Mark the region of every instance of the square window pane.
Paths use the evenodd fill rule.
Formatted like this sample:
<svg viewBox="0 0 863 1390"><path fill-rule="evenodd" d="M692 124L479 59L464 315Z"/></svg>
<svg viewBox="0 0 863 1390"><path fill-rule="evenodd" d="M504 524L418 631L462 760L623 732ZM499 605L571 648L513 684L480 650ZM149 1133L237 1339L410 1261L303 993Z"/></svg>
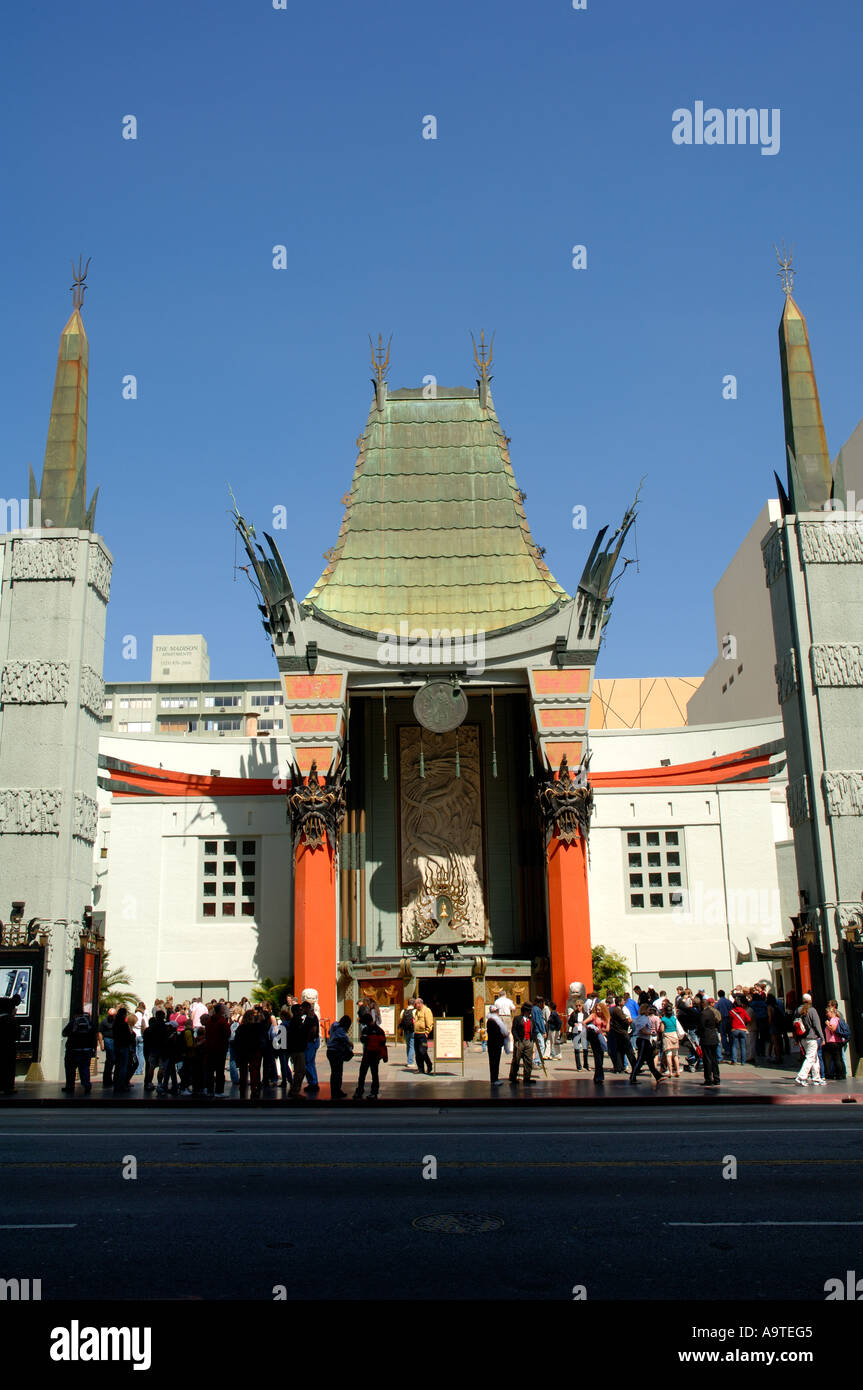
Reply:
<svg viewBox="0 0 863 1390"><path fill-rule="evenodd" d="M242 872L245 877L254 877L256 870L255 860L244 860L242 864Z"/></svg>
<svg viewBox="0 0 863 1390"><path fill-rule="evenodd" d="M237 841L225 841L223 845L223 852L225 856L229 856L231 857L236 856L237 850Z"/></svg>
<svg viewBox="0 0 863 1390"><path fill-rule="evenodd" d="M237 871L236 861L232 860L226 860L223 864L223 875L226 877L233 877L236 875Z"/></svg>
<svg viewBox="0 0 863 1390"><path fill-rule="evenodd" d="M203 886L203 893L205 897L211 897L216 895L216 889L217 885L214 881L213 883L205 883Z"/></svg>
<svg viewBox="0 0 863 1390"><path fill-rule="evenodd" d="M236 882L232 880L223 882L222 889L222 893L223 897L234 897L236 893Z"/></svg>
<svg viewBox="0 0 863 1390"><path fill-rule="evenodd" d="M216 907L215 903L203 903L203 917L215 917L216 913Z"/></svg>
<svg viewBox="0 0 863 1390"><path fill-rule="evenodd" d="M235 916L235 905L233 902L227 903L228 902L222 904L222 915L225 917L231 917Z"/></svg>
<svg viewBox="0 0 863 1390"><path fill-rule="evenodd" d="M642 859L640 854L630 853L628 857L630 867L640 868L642 863Z"/></svg>
<svg viewBox="0 0 863 1390"><path fill-rule="evenodd" d="M643 894L632 894L630 898L630 906L633 908L644 908L644 899Z"/></svg>
<svg viewBox="0 0 863 1390"><path fill-rule="evenodd" d="M647 859L649 867L661 867L662 860L661 858L661 854L657 852L648 853Z"/></svg>
<svg viewBox="0 0 863 1390"><path fill-rule="evenodd" d="M627 835L627 843L631 846L636 846L640 845L640 832L629 832Z"/></svg>
<svg viewBox="0 0 863 1390"><path fill-rule="evenodd" d="M255 908L254 901L242 902L242 915L250 917L254 915Z"/></svg>
<svg viewBox="0 0 863 1390"><path fill-rule="evenodd" d="M668 885L672 888L681 888L681 875L678 873L669 873L668 878Z"/></svg>
<svg viewBox="0 0 863 1390"><path fill-rule="evenodd" d="M650 873L648 876L648 883L651 888L660 888L663 886L662 881L662 874L661 873Z"/></svg>
<svg viewBox="0 0 863 1390"><path fill-rule="evenodd" d="M242 843L242 851L243 855L254 855L256 852L256 842L253 840L244 840Z"/></svg>
<svg viewBox="0 0 863 1390"><path fill-rule="evenodd" d="M216 841L211 840L209 841L205 841L204 846L204 852L208 855L215 855L218 851L218 846Z"/></svg>
<svg viewBox="0 0 863 1390"><path fill-rule="evenodd" d="M668 866L672 866L679 867L680 863L680 857L679 852L673 851L668 851L666 855L666 862Z"/></svg>
<svg viewBox="0 0 863 1390"><path fill-rule="evenodd" d="M660 836L658 831L651 831L646 833L646 842L648 846L658 846L660 843Z"/></svg>
<svg viewBox="0 0 863 1390"><path fill-rule="evenodd" d="M665 841L667 845L679 845L679 832L675 831L667 831L665 834Z"/></svg>
<svg viewBox="0 0 863 1390"><path fill-rule="evenodd" d="M217 861L213 860L209 860L204 862L204 871L205 875L216 875L217 871Z"/></svg>
<svg viewBox="0 0 863 1390"><path fill-rule="evenodd" d="M650 893L650 903L651 907L663 908L664 904L664 898L662 893Z"/></svg>
<svg viewBox="0 0 863 1390"><path fill-rule="evenodd" d="M242 893L244 897L254 897L255 891L255 886L254 879L250 881L244 881L242 885Z"/></svg>
<svg viewBox="0 0 863 1390"><path fill-rule="evenodd" d="M643 875L640 873L631 873L629 876L629 884L631 888L639 888L643 887Z"/></svg>

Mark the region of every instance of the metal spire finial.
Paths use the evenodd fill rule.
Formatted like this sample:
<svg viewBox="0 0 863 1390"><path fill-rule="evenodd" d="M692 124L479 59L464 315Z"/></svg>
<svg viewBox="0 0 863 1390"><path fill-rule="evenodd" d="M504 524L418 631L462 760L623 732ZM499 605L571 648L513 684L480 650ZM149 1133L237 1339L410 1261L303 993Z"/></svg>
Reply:
<svg viewBox="0 0 863 1390"><path fill-rule="evenodd" d="M79 261L77 271L73 260L73 284L70 288L73 294L73 308L78 309L82 308L84 294L88 287L85 282L91 258L91 256L82 270L83 257L79 255Z"/></svg>
<svg viewBox="0 0 863 1390"><path fill-rule="evenodd" d="M492 365L494 333L493 332L488 344L485 343L484 331L481 331L480 344L478 348L474 335L471 333L474 349L474 358L482 380L486 382L489 378L489 371Z"/></svg>
<svg viewBox="0 0 863 1390"><path fill-rule="evenodd" d="M377 349L370 334L369 339L372 353L371 362L375 380L379 386L385 382L389 363L390 346L392 338L392 333L384 349L382 336L379 332Z"/></svg>
<svg viewBox="0 0 863 1390"><path fill-rule="evenodd" d="M786 297L792 296L794 273L792 266L793 252L793 244L787 251L783 239L781 253L779 248L774 245L778 263L780 267L778 274Z"/></svg>

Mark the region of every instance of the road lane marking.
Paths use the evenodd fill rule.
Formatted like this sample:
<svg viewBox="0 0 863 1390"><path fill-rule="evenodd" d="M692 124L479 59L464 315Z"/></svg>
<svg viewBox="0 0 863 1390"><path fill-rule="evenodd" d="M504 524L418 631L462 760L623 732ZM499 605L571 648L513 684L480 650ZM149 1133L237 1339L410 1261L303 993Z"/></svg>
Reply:
<svg viewBox="0 0 863 1390"><path fill-rule="evenodd" d="M75 1229L78 1223L41 1223L39 1224L8 1224L0 1225L0 1230L22 1230L45 1229Z"/></svg>
<svg viewBox="0 0 863 1390"><path fill-rule="evenodd" d="M847 1226L863 1226L863 1221L816 1220L806 1221L767 1221L750 1220L746 1221L688 1222L664 1222L663 1225L670 1227L796 1227Z"/></svg>

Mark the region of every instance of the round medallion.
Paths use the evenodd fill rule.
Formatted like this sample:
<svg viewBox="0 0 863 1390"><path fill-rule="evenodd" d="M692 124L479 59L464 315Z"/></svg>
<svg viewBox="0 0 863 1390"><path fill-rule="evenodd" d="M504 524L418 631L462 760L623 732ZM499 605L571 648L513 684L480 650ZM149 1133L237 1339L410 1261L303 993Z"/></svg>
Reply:
<svg viewBox="0 0 863 1390"><path fill-rule="evenodd" d="M468 700L462 689L444 680L432 680L419 690L413 700L413 712L418 722L429 731L437 733L445 733L453 730L463 723L468 711Z"/></svg>

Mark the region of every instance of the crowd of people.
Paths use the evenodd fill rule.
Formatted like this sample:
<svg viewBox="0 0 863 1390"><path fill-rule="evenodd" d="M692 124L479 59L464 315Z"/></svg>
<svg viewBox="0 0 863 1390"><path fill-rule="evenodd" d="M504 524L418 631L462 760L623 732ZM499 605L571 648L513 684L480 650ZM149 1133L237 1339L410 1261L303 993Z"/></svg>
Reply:
<svg viewBox="0 0 863 1390"><path fill-rule="evenodd" d="M588 1070L592 1060L594 1084L603 1086L606 1073L628 1073L632 1086L646 1069L657 1086L686 1072L702 1072L704 1087L718 1087L721 1065L784 1064L799 1054L802 1061L795 1079L799 1086L818 1086L847 1078L844 1055L851 1033L835 999L828 1002L823 1022L808 992L798 1001L790 990L783 1000L760 986L718 991L716 997L679 985L673 998L653 988L570 999L563 1016L554 1002L541 998L518 1005L501 988L478 1031L482 1047L487 1053L491 1086L501 1086L501 1058L509 1057L509 1084L537 1084L533 1071L564 1060L564 1041L571 1042L576 1070ZM281 1006L247 1000L156 1000L153 1007L111 1008L95 1023L87 1013L74 1014L64 1028L66 1093L73 1093L78 1079L86 1093L92 1089L92 1057L102 1058L101 1085L121 1094L138 1085L158 1095L224 1097L227 1077L243 1096L259 1097L263 1088L282 1088L292 1097L319 1092L318 1054L322 1044L326 1051L332 1100L347 1099L343 1068L354 1056L352 1019L346 1014L323 1035L316 990L305 990L300 1000L289 995ZM369 997L358 1007L356 1025L361 1057L354 1099L363 1099L367 1078L371 1100L380 1094L380 1064L388 1060L387 1041L378 1005ZM434 1015L420 997L407 1001L397 1025L406 1045L406 1067L426 1076L433 1071L428 1047L434 1031ZM14 1083L3 1073L3 1090L9 1093Z"/></svg>
<svg viewBox="0 0 863 1390"><path fill-rule="evenodd" d="M705 1087L720 1086L719 1065L756 1065L761 1061L782 1065L796 1044L802 1063L795 1079L798 1085L822 1085L847 1078L843 1054L851 1033L835 999L828 1002L823 1026L810 994L804 993L799 1004L791 990L784 1000L760 986L733 989L730 996L720 988L716 997L678 985L673 999L663 990L635 988L634 994L607 994L604 1000L595 994L572 1000L567 1017L566 1037L572 1042L576 1070L589 1070L589 1059L593 1060L595 1085L603 1085L607 1063L614 1074L628 1071L631 1085L646 1067L657 1084L686 1072L702 1071ZM561 1059L561 1017L554 1002L523 1003L515 1019L513 1002L501 991L488 1014L487 1041L491 1085L499 1085L500 1053L505 1049L510 1056L509 1083L517 1085L520 1066L523 1084L535 1084L532 1069Z"/></svg>
<svg viewBox="0 0 863 1390"><path fill-rule="evenodd" d="M263 1086L281 1087L297 1097L303 1090L315 1094L320 1088L316 1064L321 1032L316 990L307 990L300 1001L290 995L278 1010L266 1002L193 999L176 1004L173 998L156 1000L151 1010L141 1001L133 1011L122 1006L108 1009L96 1024L84 1013L72 1018L62 1032L66 1040L66 1093L74 1091L77 1073L86 1092L91 1088L91 1058L99 1053L102 1063L101 1085L123 1094L137 1084L160 1095L186 1095L225 1096L226 1073L241 1095L259 1096Z"/></svg>

